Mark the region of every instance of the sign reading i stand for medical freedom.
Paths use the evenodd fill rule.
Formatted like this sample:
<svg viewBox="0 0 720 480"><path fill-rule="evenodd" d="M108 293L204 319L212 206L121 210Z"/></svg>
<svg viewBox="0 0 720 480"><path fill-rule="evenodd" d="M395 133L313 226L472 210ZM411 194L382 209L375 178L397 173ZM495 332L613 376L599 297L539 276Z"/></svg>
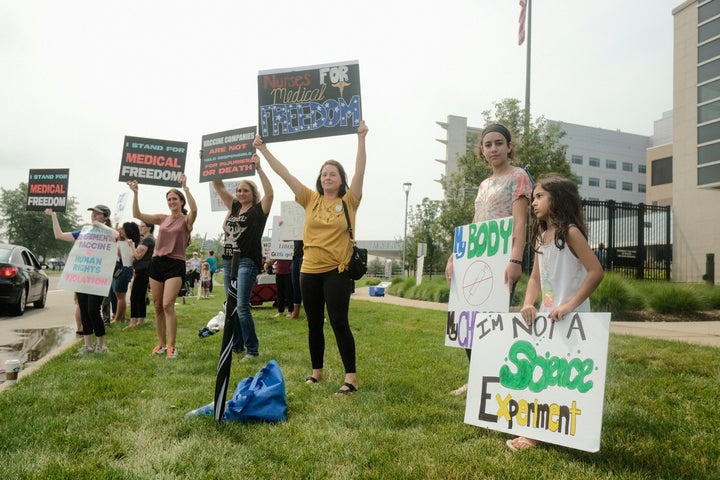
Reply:
<svg viewBox="0 0 720 480"><path fill-rule="evenodd" d="M362 120L359 66L358 61L348 61L339 63L260 71L258 77L259 115L258 128L264 142L273 142L348 134L355 133Z"/></svg>
<svg viewBox="0 0 720 480"><path fill-rule="evenodd" d="M504 272L510 258L512 239L512 216L504 218L456 227L454 232L453 253L453 274L450 287L446 329L445 346L472 348L477 319L485 312L508 311L510 296L509 286L504 283Z"/></svg>
<svg viewBox="0 0 720 480"><path fill-rule="evenodd" d="M108 230L98 227L84 226L74 243L68 256L65 266L58 282L58 289L94 295L107 296L110 290L114 270L117 257L117 245L112 233Z"/></svg>
<svg viewBox="0 0 720 480"><path fill-rule="evenodd" d="M135 180L140 184L144 184L173 187L178 187L180 175L184 173L187 151L187 142L154 139L126 136L124 142L119 179L120 183Z"/></svg>
<svg viewBox="0 0 720 480"><path fill-rule="evenodd" d="M251 176L255 173L254 165L251 159L255 149L253 145L256 129L254 126L205 135L202 138L202 158L200 168L200 183L215 180Z"/></svg>
<svg viewBox="0 0 720 480"><path fill-rule="evenodd" d="M69 184L69 169L30 169L29 172L27 198L26 210L31 211L42 211L49 207L56 212L66 212L68 186Z"/></svg>
<svg viewBox="0 0 720 480"><path fill-rule="evenodd" d="M604 401L610 321L610 313L571 312L560 321L553 322L541 313L537 315L532 325L528 326L519 313L488 313L476 318L473 344L480 355L473 354L471 360L464 422L468 424L590 452L597 452L600 446Z"/></svg>

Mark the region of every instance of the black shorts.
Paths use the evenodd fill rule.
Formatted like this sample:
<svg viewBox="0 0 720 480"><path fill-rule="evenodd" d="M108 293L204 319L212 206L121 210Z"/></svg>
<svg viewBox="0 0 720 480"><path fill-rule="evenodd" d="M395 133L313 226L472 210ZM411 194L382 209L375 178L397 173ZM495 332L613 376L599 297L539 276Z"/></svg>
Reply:
<svg viewBox="0 0 720 480"><path fill-rule="evenodd" d="M180 277L183 283L185 278L186 265L185 261L164 256L152 257L152 258L148 272L150 278L159 282L164 282L172 278Z"/></svg>

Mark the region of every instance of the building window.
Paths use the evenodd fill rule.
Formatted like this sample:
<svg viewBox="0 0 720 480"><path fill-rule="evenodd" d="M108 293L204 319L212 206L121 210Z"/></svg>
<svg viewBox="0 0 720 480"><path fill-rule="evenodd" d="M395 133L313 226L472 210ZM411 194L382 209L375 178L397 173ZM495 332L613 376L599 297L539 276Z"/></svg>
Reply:
<svg viewBox="0 0 720 480"><path fill-rule="evenodd" d="M647 173L646 172L646 166L647 165L642 164L638 165L638 173L643 174Z"/></svg>
<svg viewBox="0 0 720 480"><path fill-rule="evenodd" d="M582 185L582 181L583 177L578 175L576 175L576 180L578 185Z"/></svg>
<svg viewBox="0 0 720 480"><path fill-rule="evenodd" d="M720 161L720 143L714 143L697 148L697 161L698 165Z"/></svg>
<svg viewBox="0 0 720 480"><path fill-rule="evenodd" d="M720 53L720 39L717 39L705 44L698 47L698 63L701 63L712 58L717 57Z"/></svg>
<svg viewBox="0 0 720 480"><path fill-rule="evenodd" d="M703 123L711 121L720 118L720 101L715 101L704 105L697 108L698 123Z"/></svg>
<svg viewBox="0 0 720 480"><path fill-rule="evenodd" d="M698 186L713 185L717 185L720 181L720 164L712 165L698 168L697 173L697 182Z"/></svg>
<svg viewBox="0 0 720 480"><path fill-rule="evenodd" d="M616 163L618 163L614 160L608 160L610 159L606 160L606 168L609 169L615 169L617 168Z"/></svg>
<svg viewBox="0 0 720 480"><path fill-rule="evenodd" d="M697 68L698 83L703 83L709 80L714 79L720 75L720 60L716 59Z"/></svg>
<svg viewBox="0 0 720 480"><path fill-rule="evenodd" d="M716 122L702 126L697 128L697 140L698 144L701 144L709 142L720 139L720 122Z"/></svg>
<svg viewBox="0 0 720 480"><path fill-rule="evenodd" d="M633 170L633 164L628 162L623 162L622 166L622 170L626 172L632 172Z"/></svg>
<svg viewBox="0 0 720 480"><path fill-rule="evenodd" d="M632 192L633 190L633 184L630 182L622 182L622 190L624 191L628 191Z"/></svg>
<svg viewBox="0 0 720 480"><path fill-rule="evenodd" d="M644 184L638 184L638 192L641 193L646 193L646 185Z"/></svg>
<svg viewBox="0 0 720 480"><path fill-rule="evenodd" d="M589 157L589 165L593 167L599 167L600 165L600 159L598 158L593 157Z"/></svg>
<svg viewBox="0 0 720 480"><path fill-rule="evenodd" d="M716 19L703 25L698 27L698 44L702 43L710 39L720 35L720 19Z"/></svg>
<svg viewBox="0 0 720 480"><path fill-rule="evenodd" d="M588 184L589 186L594 187L598 187L600 186L600 182L599 178L591 177L589 177Z"/></svg>
<svg viewBox="0 0 720 480"><path fill-rule="evenodd" d="M667 158L658 159L651 162L651 185L654 186L672 183L673 176L672 163L672 157L665 157Z"/></svg>
<svg viewBox="0 0 720 480"><path fill-rule="evenodd" d="M701 23L710 19L720 14L720 2L716 1L712 1L704 4L698 7L698 22Z"/></svg>
<svg viewBox="0 0 720 480"><path fill-rule="evenodd" d="M608 189L616 189L616 180L606 179L605 186Z"/></svg>
<svg viewBox="0 0 720 480"><path fill-rule="evenodd" d="M583 165L583 156L579 155L572 155L571 159L571 163L577 165Z"/></svg>
<svg viewBox="0 0 720 480"><path fill-rule="evenodd" d="M720 80L714 80L714 81L698 87L698 103L703 103L720 97ZM718 41L720 42L720 38Z"/></svg>

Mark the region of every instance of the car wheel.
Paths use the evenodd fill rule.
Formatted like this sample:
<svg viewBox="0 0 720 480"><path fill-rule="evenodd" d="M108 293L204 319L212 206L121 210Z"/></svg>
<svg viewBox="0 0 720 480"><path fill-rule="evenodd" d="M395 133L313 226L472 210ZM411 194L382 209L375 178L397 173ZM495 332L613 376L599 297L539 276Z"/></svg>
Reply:
<svg viewBox="0 0 720 480"><path fill-rule="evenodd" d="M19 316L23 315L26 307L27 301L27 289L23 288L21 291L20 297L18 302L14 304L9 304L9 310L12 315Z"/></svg>
<svg viewBox="0 0 720 480"><path fill-rule="evenodd" d="M48 285L49 284L45 283L42 290L41 296L38 300L33 303L34 308L36 308L40 309L45 307L47 298L48 289Z"/></svg>

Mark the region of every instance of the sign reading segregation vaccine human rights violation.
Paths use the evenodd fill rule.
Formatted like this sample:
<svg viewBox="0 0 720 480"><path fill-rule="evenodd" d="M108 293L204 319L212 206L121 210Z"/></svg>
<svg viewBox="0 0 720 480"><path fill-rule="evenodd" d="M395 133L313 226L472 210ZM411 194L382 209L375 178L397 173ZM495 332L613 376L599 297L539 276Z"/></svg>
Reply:
<svg viewBox="0 0 720 480"><path fill-rule="evenodd" d="M473 343L475 348L471 360L464 422L470 424L506 433L591 452L599 451L603 415L610 319L610 313L582 313L572 312L559 321L553 322L541 313L529 327L519 313L488 313L477 317Z"/></svg>
<svg viewBox="0 0 720 480"><path fill-rule="evenodd" d="M362 119L359 67L357 60L340 63L260 71L258 75L259 116L258 125L258 132L266 143L273 142L356 133Z"/></svg>
<svg viewBox="0 0 720 480"><path fill-rule="evenodd" d="M184 173L187 151L187 142L174 141L125 136L119 179L120 183L135 180L142 184L146 184L173 187L178 187L180 175Z"/></svg>
<svg viewBox="0 0 720 480"><path fill-rule="evenodd" d="M510 259L513 223L512 216L488 221L456 227L454 234L453 251L453 274L450 287L446 328L445 345L464 348L473 348L474 332L485 312L508 311L510 296L509 286L504 283L504 271Z"/></svg>
<svg viewBox="0 0 720 480"><path fill-rule="evenodd" d="M94 295L107 296L110 290L117 257L117 244L112 233L108 230L99 227L89 226L84 226L81 230L71 249L58 283L58 289Z"/></svg>

